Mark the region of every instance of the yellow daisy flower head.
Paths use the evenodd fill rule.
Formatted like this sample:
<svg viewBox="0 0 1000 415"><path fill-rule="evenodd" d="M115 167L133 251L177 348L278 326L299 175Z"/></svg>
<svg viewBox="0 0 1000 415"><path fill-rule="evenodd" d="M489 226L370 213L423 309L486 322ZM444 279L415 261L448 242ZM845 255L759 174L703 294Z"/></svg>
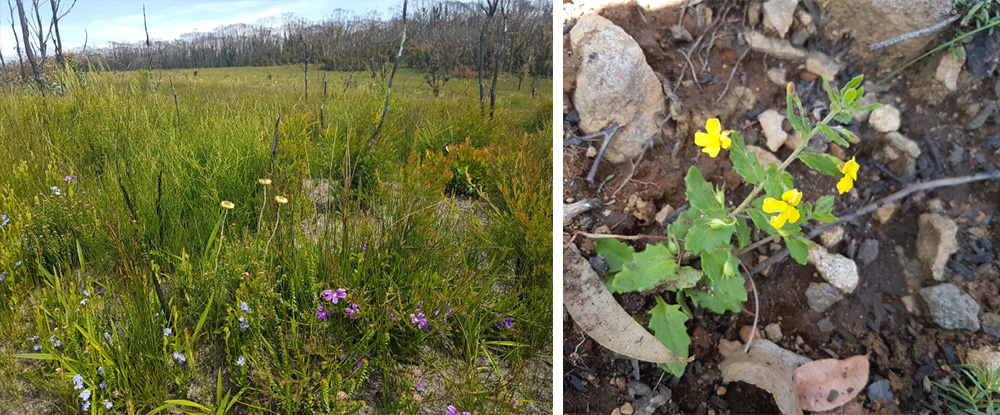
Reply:
<svg viewBox="0 0 1000 415"><path fill-rule="evenodd" d="M778 215L772 216L769 223L776 229L780 229L787 222L794 223L798 221L800 217L799 212L796 207L801 201L802 193L796 189L792 189L782 193L782 200L778 200L769 197L765 199L762 208L767 213L778 213Z"/></svg>
<svg viewBox="0 0 1000 415"><path fill-rule="evenodd" d="M261 185L266 187L267 186L271 185L272 182L271 179L267 178L262 178L258 180Z"/></svg>
<svg viewBox="0 0 1000 415"><path fill-rule="evenodd" d="M709 154L713 158L717 156L721 149L728 149L732 147L732 142L729 136L732 130L722 131L720 122L717 118L707 119L706 126L706 132L697 132L695 135L695 143L699 146L704 147L702 151Z"/></svg>
<svg viewBox="0 0 1000 415"><path fill-rule="evenodd" d="M220 205L223 209L230 210L234 208L234 203L229 201L222 201Z"/></svg>
<svg viewBox="0 0 1000 415"><path fill-rule="evenodd" d="M275 196L275 201L280 204L286 204L288 203L288 199L282 196Z"/></svg>
<svg viewBox="0 0 1000 415"><path fill-rule="evenodd" d="M852 159L847 161L843 166L840 166L840 171L845 175L837 184L837 188L840 195L850 190L857 179L857 174L859 167L853 156Z"/></svg>

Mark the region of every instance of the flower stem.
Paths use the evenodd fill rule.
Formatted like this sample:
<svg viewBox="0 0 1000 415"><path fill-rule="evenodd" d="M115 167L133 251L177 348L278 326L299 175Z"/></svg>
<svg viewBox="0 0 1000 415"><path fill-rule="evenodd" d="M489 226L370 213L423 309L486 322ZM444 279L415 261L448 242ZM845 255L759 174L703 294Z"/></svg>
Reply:
<svg viewBox="0 0 1000 415"><path fill-rule="evenodd" d="M276 233L277 228L280 221L280 205L279 205L276 216L276 220L274 228L270 237L267 242L267 247L269 248L271 242Z"/></svg>
<svg viewBox="0 0 1000 415"><path fill-rule="evenodd" d="M258 234L260 230L262 223L262 219L263 213L265 209L267 200L267 186L264 186L264 202L261 209L258 221Z"/></svg>
<svg viewBox="0 0 1000 415"><path fill-rule="evenodd" d="M220 253L221 255L221 250L223 243L225 224L226 217L229 210L224 210L224 214L221 228L220 233L219 243L219 247L217 251L217 255L215 261L215 269L217 272L218 266L218 260Z"/></svg>
<svg viewBox="0 0 1000 415"><path fill-rule="evenodd" d="M767 243L775 240L779 238L779 235L772 235L767 238L759 240L749 245L745 248L737 252L734 256L739 256L747 252L749 252Z"/></svg>

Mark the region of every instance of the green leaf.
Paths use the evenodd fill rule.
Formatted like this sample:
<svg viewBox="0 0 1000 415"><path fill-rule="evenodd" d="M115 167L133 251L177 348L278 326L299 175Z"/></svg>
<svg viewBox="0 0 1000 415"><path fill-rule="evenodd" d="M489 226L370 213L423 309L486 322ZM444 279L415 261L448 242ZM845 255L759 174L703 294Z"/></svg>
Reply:
<svg viewBox="0 0 1000 415"><path fill-rule="evenodd" d="M839 103L839 95L835 89L831 88L826 77L824 76L822 77L824 90L827 90L829 100L833 104Z"/></svg>
<svg viewBox="0 0 1000 415"><path fill-rule="evenodd" d="M835 130L824 124L818 124L817 126L822 134L838 144L846 148L849 147L849 143L842 138ZM851 117L848 113L848 123ZM837 118L837 116L834 117Z"/></svg>
<svg viewBox="0 0 1000 415"><path fill-rule="evenodd" d="M845 139L851 143L856 143L859 141L857 137L854 133L847 129L843 127L836 127L835 130L845 137Z"/></svg>
<svg viewBox="0 0 1000 415"><path fill-rule="evenodd" d="M615 239L598 239L595 251L599 254L603 255L610 268L608 272L616 273L622 271L624 264L632 261L635 253L635 249L628 245Z"/></svg>
<svg viewBox="0 0 1000 415"><path fill-rule="evenodd" d="M872 104L868 105L857 108L857 111L871 111L880 107L882 105L880 104Z"/></svg>
<svg viewBox="0 0 1000 415"><path fill-rule="evenodd" d="M806 154L804 152L798 157L801 161L814 170L826 175L837 176L842 176L843 174L838 167L839 160L835 157L831 155L819 153L815 154Z"/></svg>
<svg viewBox="0 0 1000 415"><path fill-rule="evenodd" d="M726 247L717 249L710 252L702 253L700 257L702 262L701 266L708 278L713 281L729 276L735 275L739 265L738 261L730 251L731 247Z"/></svg>
<svg viewBox="0 0 1000 415"><path fill-rule="evenodd" d="M742 303L746 301L748 296L744 283L744 280L741 275L732 275L714 280L708 280L709 291L689 290L685 292L695 306L708 309L717 314L722 314L727 311L732 312L739 312L742 308Z"/></svg>
<svg viewBox="0 0 1000 415"><path fill-rule="evenodd" d="M804 265L807 263L808 255L808 242L800 237L791 235L784 237L785 244L792 258L796 260L799 264Z"/></svg>
<svg viewBox="0 0 1000 415"><path fill-rule="evenodd" d="M853 114L849 110L845 112L840 112L835 115L834 119L843 124L849 124L853 119ZM845 144L840 144L843 145Z"/></svg>
<svg viewBox="0 0 1000 415"><path fill-rule="evenodd" d="M695 287L705 276L704 272L689 266L682 266L678 268L676 277L665 281L656 287L663 290L674 291L684 290Z"/></svg>
<svg viewBox="0 0 1000 415"><path fill-rule="evenodd" d="M738 133L734 132L731 137L733 143L733 147L729 153L734 168L741 177L749 183L754 184L758 183L763 177L763 172L761 167L757 161L756 155L747 151L743 140Z"/></svg>
<svg viewBox="0 0 1000 415"><path fill-rule="evenodd" d="M768 196L773 197L780 200L782 194L785 190L782 181L777 169L777 165L771 164L767 170L764 185L765 191Z"/></svg>
<svg viewBox="0 0 1000 415"><path fill-rule="evenodd" d="M694 223L685 240L685 249L694 254L699 254L703 252L710 251L721 246L729 246L732 235L735 231L735 221L731 221L730 225L721 225L713 224L713 221L725 220L723 219L707 217L702 217L694 221Z"/></svg>
<svg viewBox="0 0 1000 415"><path fill-rule="evenodd" d="M786 117L794 130L804 133L803 134L807 133L806 126L801 117L797 116L794 111L795 107L794 103L795 95L786 93Z"/></svg>
<svg viewBox="0 0 1000 415"><path fill-rule="evenodd" d="M769 224L770 215L765 213L758 207L754 209L749 209L746 211L757 228L771 235L777 234L777 230Z"/></svg>
<svg viewBox="0 0 1000 415"><path fill-rule="evenodd" d="M706 182L700 171L697 167L692 166L685 177L686 193L692 208L705 213L725 207L715 199L712 186Z"/></svg>
<svg viewBox="0 0 1000 415"><path fill-rule="evenodd" d="M632 261L624 264L623 270L616 275L612 283L613 291L619 293L638 291L645 291L653 288L665 280L675 277L677 265L665 244L660 244L648 246L645 251L634 254Z"/></svg>
<svg viewBox="0 0 1000 415"><path fill-rule="evenodd" d="M667 227L667 235L672 237L675 239L685 239L695 219L702 214L690 208L679 214L677 219Z"/></svg>
<svg viewBox="0 0 1000 415"><path fill-rule="evenodd" d="M853 103L856 98L857 98L857 90L852 89L848 89L844 95L845 104L846 103Z"/></svg>
<svg viewBox="0 0 1000 415"><path fill-rule="evenodd" d="M830 195L826 195L819 198L815 203L814 212L819 213L825 213L829 214L832 210L834 202L834 196Z"/></svg>
<svg viewBox="0 0 1000 415"><path fill-rule="evenodd" d="M679 357L688 358L691 340L685 324L689 319L688 315L681 311L680 306L667 304L661 297L657 296L657 305L648 312L651 316L649 327L653 332L655 337L668 349ZM664 363L659 365L663 370L668 371L676 377L681 377L686 367L687 362Z"/></svg>
<svg viewBox="0 0 1000 415"><path fill-rule="evenodd" d="M846 92L856 88L860 85L863 80L863 75L858 75L850 81L842 88L841 93L846 96Z"/></svg>
<svg viewBox="0 0 1000 415"><path fill-rule="evenodd" d="M745 248L750 242L751 230L747 223L745 218L741 217L737 218L736 232L740 249Z"/></svg>

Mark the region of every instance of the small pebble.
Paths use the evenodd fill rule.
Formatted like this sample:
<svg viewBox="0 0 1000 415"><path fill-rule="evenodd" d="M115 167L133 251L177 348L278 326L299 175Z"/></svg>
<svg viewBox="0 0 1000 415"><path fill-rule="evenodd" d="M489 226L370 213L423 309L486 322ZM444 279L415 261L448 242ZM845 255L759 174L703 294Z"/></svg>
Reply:
<svg viewBox="0 0 1000 415"><path fill-rule="evenodd" d="M631 404L632 403L625 403L625 404L621 406L621 414L624 415L630 415L634 413L634 410Z"/></svg>

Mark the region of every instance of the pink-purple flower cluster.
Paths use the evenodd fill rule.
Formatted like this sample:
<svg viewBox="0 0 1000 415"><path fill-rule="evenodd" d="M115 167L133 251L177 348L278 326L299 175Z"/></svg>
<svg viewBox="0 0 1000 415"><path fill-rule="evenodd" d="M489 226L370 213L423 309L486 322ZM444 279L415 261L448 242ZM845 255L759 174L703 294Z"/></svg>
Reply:
<svg viewBox="0 0 1000 415"><path fill-rule="evenodd" d="M336 305L341 299L346 299L347 295L346 290L342 288L338 288L337 290L324 290L322 293L322 298ZM345 307L344 311L350 319L356 319L360 318L360 309L357 303L352 303L350 307ZM333 312L320 305L317 312L317 319L320 321L327 321Z"/></svg>
<svg viewBox="0 0 1000 415"><path fill-rule="evenodd" d="M440 326L448 324L448 318L454 311L449 302L445 305L448 309L442 313L442 309L437 309L432 313L426 312L422 309L424 302L422 300L417 303L417 307L409 313L410 319L410 323L416 325L416 329L426 333L435 330L443 335L443 331ZM392 321L396 321L396 315L390 307L390 317Z"/></svg>
<svg viewBox="0 0 1000 415"><path fill-rule="evenodd" d="M471 415L471 413L466 411L460 412L452 405L448 405L445 415Z"/></svg>

